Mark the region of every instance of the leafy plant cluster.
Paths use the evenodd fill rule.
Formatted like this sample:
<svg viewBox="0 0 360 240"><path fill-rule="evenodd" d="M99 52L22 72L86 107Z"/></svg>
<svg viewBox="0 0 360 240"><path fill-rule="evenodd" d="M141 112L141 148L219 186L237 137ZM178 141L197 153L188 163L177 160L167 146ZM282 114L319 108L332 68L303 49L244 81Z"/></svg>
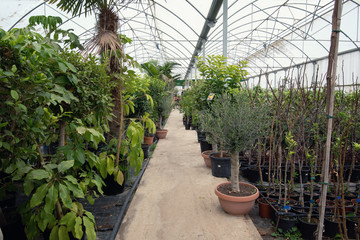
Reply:
<svg viewBox="0 0 360 240"><path fill-rule="evenodd" d="M20 210L28 239L37 239L41 232L49 232L51 239L67 239L71 236L80 240L86 235L87 239L96 239L94 216L83 208L81 202L85 199L92 204L103 193L104 179L111 175L118 184L124 184L126 170L121 167L120 161L129 163L138 173L142 165L143 155L141 145L145 130L154 133L156 127L146 111L152 108L152 99L149 93L150 80L139 76L134 71L124 67L121 73L109 74L109 59L105 57L98 59L90 54L85 58L78 53L61 47L66 43L72 48L80 47L77 36L70 32L61 30L54 26L61 23L61 19L40 16L32 19L30 26L22 29L14 29L9 32L0 29L0 159L0 172L1 176L0 199L8 195L10 190L24 192L27 197ZM114 120L114 90L119 84L113 79L121 79L124 131L119 140L111 135L109 123ZM40 23L48 34L44 37L34 31L33 26ZM134 104L141 97L148 108L139 108ZM115 154L120 154L117 162Z"/></svg>

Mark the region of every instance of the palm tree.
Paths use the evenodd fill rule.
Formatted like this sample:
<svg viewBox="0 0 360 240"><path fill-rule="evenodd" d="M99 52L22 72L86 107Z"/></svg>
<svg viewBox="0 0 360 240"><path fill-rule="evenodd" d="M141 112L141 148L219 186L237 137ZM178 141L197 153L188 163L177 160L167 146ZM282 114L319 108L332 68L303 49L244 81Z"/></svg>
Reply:
<svg viewBox="0 0 360 240"><path fill-rule="evenodd" d="M116 72L121 74L123 68L122 63L126 60L126 56L123 51L121 38L117 33L119 26L119 18L114 9L116 2L120 2L126 4L133 2L139 2L142 0L50 0L50 4L56 4L58 8L68 13L72 13L73 16L79 16L82 14L88 15L89 14L98 13L96 28L96 34L89 42L85 44L85 55L92 53L96 55L101 54L103 58L108 59L109 68L110 68L109 74L111 74L116 85L112 91L112 96L114 100L114 105L113 112L114 118L109 124L110 130L110 134L118 139L118 142L116 158L116 166L119 163L121 139L124 131L124 112L122 91L123 87L123 80L116 76Z"/></svg>
<svg viewBox="0 0 360 240"><path fill-rule="evenodd" d="M147 62L140 65L142 66L142 67L146 72L149 76L153 77L169 82L173 81L175 77L173 75L172 77L172 72L175 66L180 65L179 63L171 62L165 62L164 65L160 66L157 60L151 60ZM178 77L178 75L174 75L177 77Z"/></svg>

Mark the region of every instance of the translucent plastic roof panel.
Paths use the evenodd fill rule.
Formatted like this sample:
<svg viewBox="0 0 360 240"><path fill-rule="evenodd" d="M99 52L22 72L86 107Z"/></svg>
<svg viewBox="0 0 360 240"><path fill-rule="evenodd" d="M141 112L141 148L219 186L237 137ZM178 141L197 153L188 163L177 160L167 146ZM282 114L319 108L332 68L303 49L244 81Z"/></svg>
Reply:
<svg viewBox="0 0 360 240"><path fill-rule="evenodd" d="M227 53L229 63L235 63L241 60L248 60L248 69L250 76L256 76L263 72L270 72L275 73L296 65L321 59L327 56L330 45L331 22L334 0L228 0ZM119 33L125 34L134 41L125 48L126 53L131 55L140 63L155 59L162 63L166 61L173 61L181 64L174 70L185 78L196 78L193 56L223 54L223 8L221 7L216 15L216 25L209 30L205 40L200 38L204 26L209 26L207 20L212 4L223 4L223 0L174 0L136 1L126 5L119 0L114 5L120 19ZM72 29L85 42L95 34L96 15L81 16L75 17L61 11L47 1L37 0L1 0L0 17L0 27L7 30L13 27L22 27L27 25L29 17L35 15L47 15L60 16L63 20L62 29ZM360 0L344 0L343 4L339 51L352 53L351 58L359 56L360 46ZM195 48L201 40L203 44L200 49ZM356 68L348 66L349 72Z"/></svg>

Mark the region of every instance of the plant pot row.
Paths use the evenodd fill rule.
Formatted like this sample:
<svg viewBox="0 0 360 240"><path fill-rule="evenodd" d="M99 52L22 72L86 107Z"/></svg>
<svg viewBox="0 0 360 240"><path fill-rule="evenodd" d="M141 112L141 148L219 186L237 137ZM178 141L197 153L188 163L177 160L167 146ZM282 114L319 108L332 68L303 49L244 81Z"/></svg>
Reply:
<svg viewBox="0 0 360 240"><path fill-rule="evenodd" d="M277 226L277 227L282 229L283 232L289 231L292 227L297 226L302 235L303 239L315 239L314 234L317 228L318 216L319 214L316 207L314 207L311 220L308 223L307 217L309 208L304 208L293 206L285 212L282 204L278 204L277 199L267 198L261 198L257 200L259 211L259 216L263 218L271 218ZM334 210L334 206L330 204L331 205L327 205L326 212L326 216L324 221L325 229L324 236L332 238L336 236L340 232L339 227L337 220L333 220L331 216L333 216ZM356 226L357 228L360 217L360 212L355 217L347 216L346 221L347 230L349 238L355 238ZM347 214L353 210L353 205L346 207ZM287 201L288 206L294 204L294 202L290 203Z"/></svg>

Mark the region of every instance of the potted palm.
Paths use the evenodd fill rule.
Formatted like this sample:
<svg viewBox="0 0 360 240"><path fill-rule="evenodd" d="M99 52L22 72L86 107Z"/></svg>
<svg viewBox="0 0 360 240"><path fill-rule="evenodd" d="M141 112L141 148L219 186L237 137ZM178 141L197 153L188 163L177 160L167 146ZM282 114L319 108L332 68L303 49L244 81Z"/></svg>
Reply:
<svg viewBox="0 0 360 240"><path fill-rule="evenodd" d="M223 210L231 214L238 215L247 214L253 206L255 201L259 195L259 190L251 184L239 182L239 152L248 150L253 147L257 139L261 137L263 131L268 125L266 110L265 106L253 105L244 93L240 92L231 95L226 94L216 97L210 108L213 114L212 115L216 124L213 124L212 128L208 129L212 134L217 136L221 143L221 147L230 155L231 167L231 182L221 183L215 188L215 193L218 197Z"/></svg>

